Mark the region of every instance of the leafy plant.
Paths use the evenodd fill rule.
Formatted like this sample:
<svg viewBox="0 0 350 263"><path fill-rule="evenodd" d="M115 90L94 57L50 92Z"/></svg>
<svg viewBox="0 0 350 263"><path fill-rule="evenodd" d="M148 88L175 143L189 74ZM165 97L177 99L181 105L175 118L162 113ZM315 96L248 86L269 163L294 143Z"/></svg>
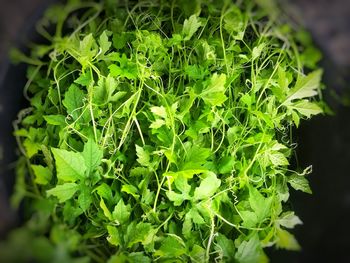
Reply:
<svg viewBox="0 0 350 263"><path fill-rule="evenodd" d="M29 220L20 234L40 238L32 243L29 256L43 262L150 262L268 262L263 249L271 246L293 250L299 250L299 244L289 230L301 222L287 204L290 187L311 194L306 176L311 170L291 170L290 161L295 148L290 134L293 126L299 127L300 120L322 113L322 104L319 100L322 70L315 68L316 61L307 56L309 46L303 47L303 39L291 28L281 22L274 8L262 1L161 1L108 1L102 2L74 1L52 7L38 26L39 32L48 40L46 45L34 45L30 58L17 52L16 56L28 63L28 83L24 91L31 105L19 114L15 132L22 154L17 165L17 181L12 202L16 207L25 199ZM51 36L46 29L55 24L55 33Z"/></svg>

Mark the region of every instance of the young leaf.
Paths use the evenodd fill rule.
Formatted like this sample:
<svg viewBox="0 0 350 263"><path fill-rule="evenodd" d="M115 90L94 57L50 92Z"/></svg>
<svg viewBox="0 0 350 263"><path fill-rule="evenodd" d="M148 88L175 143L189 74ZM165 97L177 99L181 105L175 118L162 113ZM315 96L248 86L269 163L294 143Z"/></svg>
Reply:
<svg viewBox="0 0 350 263"><path fill-rule="evenodd" d="M300 250L300 246L299 244L293 235L287 231L280 228L277 228L277 246L280 248L288 249L289 250L293 250L297 251Z"/></svg>
<svg viewBox="0 0 350 263"><path fill-rule="evenodd" d="M306 193L312 194L312 192L307 179L303 176L294 174L290 176L289 175L288 182L295 190L300 190Z"/></svg>
<svg viewBox="0 0 350 263"><path fill-rule="evenodd" d="M96 169L101 163L102 158L103 156L103 152L95 142L93 139L89 138L87 142L85 143L83 152L81 153L84 159L84 162L86 166L86 170L88 175Z"/></svg>
<svg viewBox="0 0 350 263"><path fill-rule="evenodd" d="M175 258L180 256L186 253L187 251L185 247L184 241L178 236L172 234L168 236L161 241L161 245L159 249L155 251L155 255L158 256L162 257Z"/></svg>
<svg viewBox="0 0 350 263"><path fill-rule="evenodd" d="M300 77L296 84L294 88L290 90L287 98L287 102L294 101L292 100L306 98L314 96L318 94L317 89L319 88L322 74L322 70L317 70L305 76L301 77Z"/></svg>
<svg viewBox="0 0 350 263"><path fill-rule="evenodd" d="M212 106L220 106L225 102L227 98L225 94L225 90L226 76L227 75L223 74L218 75L217 73L213 73L215 74L211 77L209 85L204 89L200 95L201 98L208 104Z"/></svg>
<svg viewBox="0 0 350 263"><path fill-rule="evenodd" d="M50 181L52 177L52 173L50 169L48 167L44 167L40 165L31 165L31 167L33 170L35 177L35 183L43 185L47 185Z"/></svg>
<svg viewBox="0 0 350 263"><path fill-rule="evenodd" d="M85 170L86 172L86 167L84 159L81 155L80 153L77 153L61 149L51 148L52 152L54 156L56 162L57 176L58 179L68 182L75 182L80 179L84 178Z"/></svg>
<svg viewBox="0 0 350 263"><path fill-rule="evenodd" d="M212 197L219 187L220 187L221 183L221 182L214 173L210 172L207 172L205 179L202 180L199 187L196 188L194 192L194 200L199 200L206 199Z"/></svg>
<svg viewBox="0 0 350 263"><path fill-rule="evenodd" d="M66 183L62 185L57 185L57 186L47 191L47 195L50 196L52 195L58 198L59 202L62 203L72 198L74 194L78 191L79 187L77 184L73 183Z"/></svg>
<svg viewBox="0 0 350 263"><path fill-rule="evenodd" d="M188 18L190 19L185 19L182 31L182 36L183 36L185 41L190 40L192 37L202 25L203 24L199 21L197 16L196 15L192 15Z"/></svg>
<svg viewBox="0 0 350 263"><path fill-rule="evenodd" d="M87 211L91 204L93 200L92 197L91 192L91 188L88 187L83 184L82 183L79 187L80 195L79 193L78 199L78 203L80 207L84 212Z"/></svg>
<svg viewBox="0 0 350 263"><path fill-rule="evenodd" d="M118 224L122 224L126 223L129 219L131 212L131 207L128 203L128 205L125 205L123 199L120 199L112 214L113 218L117 221Z"/></svg>

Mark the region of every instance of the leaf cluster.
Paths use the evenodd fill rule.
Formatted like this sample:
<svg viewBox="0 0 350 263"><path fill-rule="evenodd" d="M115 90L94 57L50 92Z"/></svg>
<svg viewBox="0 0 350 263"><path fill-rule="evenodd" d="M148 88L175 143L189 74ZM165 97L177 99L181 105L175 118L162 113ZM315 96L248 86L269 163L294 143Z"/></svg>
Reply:
<svg viewBox="0 0 350 263"><path fill-rule="evenodd" d="M92 2L75 0L51 8L38 26L39 32L48 40L48 44L34 46L30 57L21 58L30 64L25 92L31 106L19 114L15 132L22 155L18 161L16 190L12 199L14 206L26 199L31 217L26 226L30 230L19 234L40 236L30 253L40 262L110 262L268 262L263 249L270 246L294 250L300 249L298 243L288 230L301 222L288 205L289 187L311 193L306 176L311 170L293 171L289 165L294 149L290 130L302 120L321 113L323 107L320 96L321 72L306 54L308 48L293 30L255 1L181 1L116 1ZM45 28L52 24L57 29L52 36ZM39 252L43 246L47 254Z"/></svg>

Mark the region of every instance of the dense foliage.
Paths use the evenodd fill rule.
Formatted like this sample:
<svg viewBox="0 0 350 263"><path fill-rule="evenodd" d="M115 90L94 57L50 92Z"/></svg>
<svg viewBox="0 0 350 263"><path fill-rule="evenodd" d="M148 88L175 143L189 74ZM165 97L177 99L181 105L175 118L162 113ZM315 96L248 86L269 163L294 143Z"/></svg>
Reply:
<svg viewBox="0 0 350 263"><path fill-rule="evenodd" d="M22 155L18 161L16 191L12 201L16 207L23 201L29 219L26 225L12 234L12 243L27 242L20 256L46 262L237 262L244 263L269 261L262 248L271 246L294 250L300 249L298 243L288 230L301 222L288 205L289 187L311 193L306 177L311 169L293 170L289 163L295 149L290 132L300 121L322 112L319 96L321 72L314 67L320 55L311 47L309 37L280 22L274 6L268 1L154 1L149 0L92 2L76 0L50 8L37 29L47 40L46 44L33 46L30 58L16 52L17 58L30 64L25 94L31 105L19 114L15 132ZM1 253L16 254L8 243ZM54 26L54 35L49 34Z"/></svg>

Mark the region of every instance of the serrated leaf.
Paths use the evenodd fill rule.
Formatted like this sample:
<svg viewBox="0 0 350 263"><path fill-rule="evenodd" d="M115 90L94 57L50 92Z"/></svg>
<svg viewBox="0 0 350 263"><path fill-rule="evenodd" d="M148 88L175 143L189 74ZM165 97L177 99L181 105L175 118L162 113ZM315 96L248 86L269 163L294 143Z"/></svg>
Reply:
<svg viewBox="0 0 350 263"><path fill-rule="evenodd" d="M259 221L260 222L266 218L270 213L270 209L272 201L272 197L265 198L256 188L250 185L249 186L249 196L248 200L251 207L257 216L257 217Z"/></svg>
<svg viewBox="0 0 350 263"><path fill-rule="evenodd" d="M43 185L47 185L50 181L52 177L52 173L50 169L48 167L44 167L40 165L31 165L31 167L33 170L35 177L34 182L35 180L35 183Z"/></svg>
<svg viewBox="0 0 350 263"><path fill-rule="evenodd" d="M235 250L235 246L233 240L229 239L224 235L220 233L218 233L218 234L216 237L216 246L217 250L220 255L220 258L222 258L226 261L229 262L233 262L234 260Z"/></svg>
<svg viewBox="0 0 350 263"><path fill-rule="evenodd" d="M170 257L168 258L178 257L186 253L187 251L184 242L180 237L173 234L168 236L161 241L161 245L159 249L155 251L154 255L162 257Z"/></svg>
<svg viewBox="0 0 350 263"><path fill-rule="evenodd" d="M297 225L302 224L302 222L299 217L294 214L294 212L291 211L283 213L277 221L280 225L285 227L288 228L292 229L293 228Z"/></svg>
<svg viewBox="0 0 350 263"><path fill-rule="evenodd" d="M286 157L281 152L275 151L271 151L268 155L269 158L272 164L276 166L285 166L289 165L289 163Z"/></svg>
<svg viewBox="0 0 350 263"><path fill-rule="evenodd" d="M102 197L100 201L100 206L106 218L107 218L112 221L113 219L112 213L110 212L103 199Z"/></svg>
<svg viewBox="0 0 350 263"><path fill-rule="evenodd" d="M145 245L150 243L152 240L155 233L155 232L151 224L149 223L140 222L135 226L134 224L130 224L128 227L127 236L128 243L127 247L129 247L129 248L133 245L137 243L141 243Z"/></svg>
<svg viewBox="0 0 350 263"><path fill-rule="evenodd" d="M64 202L72 198L74 194L78 191L79 187L77 184L73 183L66 183L62 185L57 185L57 186L51 189L46 191L48 196L54 195L53 196L57 197L60 203Z"/></svg>
<svg viewBox="0 0 350 263"><path fill-rule="evenodd" d="M288 107L297 111L301 114L309 118L313 115L316 115L321 113L324 111L315 103L311 102L307 100L301 100L297 102L292 104L289 106Z"/></svg>
<svg viewBox="0 0 350 263"><path fill-rule="evenodd" d="M79 190L80 192L78 198L78 203L81 209L85 212L90 206L92 202L91 190L92 189L88 187L82 184L82 185L79 186Z"/></svg>
<svg viewBox="0 0 350 263"><path fill-rule="evenodd" d="M220 186L221 184L221 180L218 179L215 173L209 172L207 172L206 175L205 179L202 180L199 187L196 188L194 192L194 200L199 200L206 199L212 197L217 190Z"/></svg>
<svg viewBox="0 0 350 263"><path fill-rule="evenodd" d="M109 32L105 30L106 31L103 31L99 38L99 43L101 50L101 55L105 55L105 54L110 48L112 44L109 40L108 37L107 33L111 34L110 33L112 32Z"/></svg>
<svg viewBox="0 0 350 263"><path fill-rule="evenodd" d="M312 191L309 185L309 183L307 179L303 176L294 174L288 177L288 182L295 190L299 190L304 192L307 193L312 194Z"/></svg>
<svg viewBox="0 0 350 263"><path fill-rule="evenodd" d="M190 40L192 37L202 25L203 24L199 21L197 16L196 15L192 15L188 18L190 19L185 19L182 31L182 35L185 41Z"/></svg>
<svg viewBox="0 0 350 263"><path fill-rule="evenodd" d="M65 126L66 124L66 117L62 115L47 115L43 116L43 117L48 124L58 126Z"/></svg>
<svg viewBox="0 0 350 263"><path fill-rule="evenodd" d="M254 263L259 262L259 260L261 252L261 247L259 239L257 234L255 234L248 239L248 241L244 241L238 246L237 251L235 255L235 258L238 262L243 263Z"/></svg>
<svg viewBox="0 0 350 263"><path fill-rule="evenodd" d="M277 228L276 234L277 236L277 244L276 242L277 247L296 251L300 250L300 246L299 244L293 235L287 231L280 228Z"/></svg>
<svg viewBox="0 0 350 263"><path fill-rule="evenodd" d="M88 175L96 169L101 163L102 158L103 156L103 152L95 142L93 139L89 138L87 142L85 143L83 151L81 154L83 157L85 162L84 162L86 166L86 170Z"/></svg>
<svg viewBox="0 0 350 263"><path fill-rule="evenodd" d="M107 241L111 244L117 247L121 245L122 245L122 239L119 232L117 228L113 226L107 225L107 229L108 233Z"/></svg>
<svg viewBox="0 0 350 263"><path fill-rule="evenodd" d="M67 111L68 114L72 116L74 120L76 120L80 117L82 113L82 109L84 105L84 102L85 96L84 92L80 89L74 84L72 84L67 91L64 96L64 100L62 102L65 107L66 107ZM84 121L86 121L85 119L86 115L83 116Z"/></svg>
<svg viewBox="0 0 350 263"><path fill-rule="evenodd" d="M84 158L82 157L80 153L77 153L61 149L51 148L52 152L54 156L54 158L56 162L57 178L64 181L71 182L75 182L80 179L84 178L84 176L86 169Z"/></svg>
<svg viewBox="0 0 350 263"><path fill-rule="evenodd" d="M130 204L126 205L125 204L123 200L124 199L120 199L114 210L112 214L113 218L119 223L117 224L123 224L127 222L129 220L131 212L131 208Z"/></svg>
<svg viewBox="0 0 350 263"><path fill-rule="evenodd" d="M143 147L136 145L135 144L136 150L136 154L138 158L137 157L137 162L143 166L147 167L150 166L150 156L149 152L146 151Z"/></svg>
<svg viewBox="0 0 350 263"><path fill-rule="evenodd" d="M225 74L221 74L219 75L216 73L214 73L210 80L209 85L204 89L200 95L201 98L208 104L212 106L220 106L225 102L227 98L225 94L225 90L226 76Z"/></svg>
<svg viewBox="0 0 350 263"><path fill-rule="evenodd" d="M292 101L296 99L301 99L310 97L314 96L318 94L317 89L319 88L322 74L322 70L317 70L313 72L312 72L306 76L300 77L294 88L290 90L286 101L288 102Z"/></svg>
<svg viewBox="0 0 350 263"><path fill-rule="evenodd" d="M139 196L138 190L135 186L127 184L124 184L121 189L121 191L131 195L136 198L140 197Z"/></svg>

